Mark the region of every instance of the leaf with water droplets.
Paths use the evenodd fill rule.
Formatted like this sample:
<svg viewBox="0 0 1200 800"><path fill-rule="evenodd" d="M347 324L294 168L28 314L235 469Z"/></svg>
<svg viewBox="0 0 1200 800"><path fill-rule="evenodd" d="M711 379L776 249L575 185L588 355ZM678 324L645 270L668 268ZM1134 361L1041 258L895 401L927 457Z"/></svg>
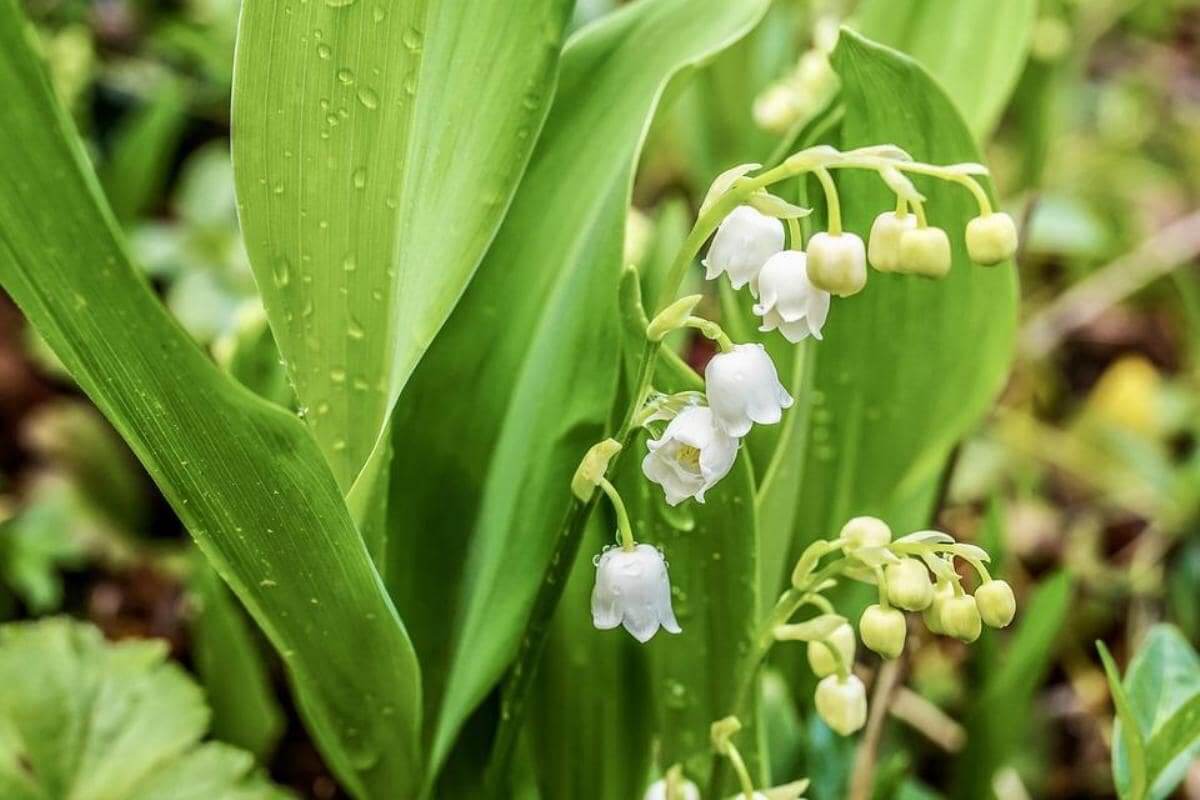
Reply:
<svg viewBox="0 0 1200 800"><path fill-rule="evenodd" d="M394 498L389 507L397 540L389 543L388 579L428 668L430 696L443 698L432 746L435 765L444 758L465 719L500 677L517 644L568 505L570 478L586 450L601 438L617 383L618 294L625 224L633 173L646 131L668 82L740 38L764 12L766 0L652 0L630 5L577 34L566 51L555 104L522 185L482 267L403 395L396 413ZM430 607L428 595L452 596L460 626L447 643L446 609ZM554 38L541 30L530 39L552 47ZM425 53L432 51L432 30L426 27ZM703 553L704 563L713 563L711 547ZM487 387L485 392L463 391L465 386Z"/></svg>
<svg viewBox="0 0 1200 800"><path fill-rule="evenodd" d="M307 4L243 3L233 99L233 148L241 222L270 323L301 402L313 405L328 397L331 411L313 421L312 429L344 492L348 492L377 448L393 406L417 362L457 302L495 232L527 161L550 101L559 47L529 47L547 34L557 44L570 13L568 0L539 0L385 3L374 0L311 0ZM332 368L351 361L381 380L383 391L359 391ZM305 281L273 272L281 262L303 270ZM282 191L264 191L263 177Z"/></svg>
<svg viewBox="0 0 1200 800"><path fill-rule="evenodd" d="M127 257L128 250L100 194L86 154L26 38L27 25L13 0L0 0L0 184L0 282L76 380L128 443L201 548L285 660L297 704L326 761L353 796L364 798L410 797L419 778L420 678L413 648L363 544L335 480L301 419L251 393L215 365L171 318ZM306 285L312 268L303 251L260 263L260 282L280 293ZM287 175L271 172L254 179L260 195L288 198L299 188ZM112 784L101 784L110 794L83 791L72 796L131 796ZM368 695L396 709L395 718L383 720ZM327 417L325 396L303 401ZM179 796L172 785L154 796ZM281 196L272 191L276 178L285 187ZM280 159L291 147L277 142ZM114 757L108 767L121 769L121 759ZM217 788L211 797L231 796Z"/></svg>

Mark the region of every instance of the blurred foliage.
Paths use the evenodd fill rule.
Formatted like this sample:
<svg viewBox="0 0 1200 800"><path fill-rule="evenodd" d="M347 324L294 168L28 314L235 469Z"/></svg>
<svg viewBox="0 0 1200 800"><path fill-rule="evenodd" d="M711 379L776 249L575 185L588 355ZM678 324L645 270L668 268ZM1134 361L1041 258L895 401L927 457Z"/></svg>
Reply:
<svg viewBox="0 0 1200 800"><path fill-rule="evenodd" d="M285 800L293 795L270 784L255 766L252 756L218 742L201 742L209 719L202 692L179 666L166 661L167 648L159 641L107 643L95 628L60 618L0 626L0 680L6 688L0 701L0 790L8 800L37 800L47 798L154 800L219 797L231 800Z"/></svg>

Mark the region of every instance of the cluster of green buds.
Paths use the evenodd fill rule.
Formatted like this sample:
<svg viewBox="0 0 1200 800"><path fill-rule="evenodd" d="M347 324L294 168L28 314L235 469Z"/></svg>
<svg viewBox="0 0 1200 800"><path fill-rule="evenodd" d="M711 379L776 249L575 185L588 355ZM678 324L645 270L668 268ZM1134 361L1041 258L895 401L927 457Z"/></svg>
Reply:
<svg viewBox="0 0 1200 800"><path fill-rule="evenodd" d="M806 642L808 661L819 681L815 695L816 711L832 729L845 736L862 728L868 718L865 685L852 671L858 642L885 659L896 659L904 650L909 625L904 612L920 612L929 631L971 643L980 636L983 624L1000 629L1011 623L1017 609L1013 592L1007 581L992 579L987 569L988 553L975 545L959 542L945 532L922 530L893 540L889 526L875 517L858 517L847 522L836 539L815 541L804 553L792 574L792 586L780 599L771 618L771 640ZM878 602L867 607L859 618L857 636L848 619L836 613L824 594L843 577L877 586ZM971 566L979 582L973 595L966 591L955 564L957 558ZM792 616L807 605L821 613L801 623L790 623Z"/></svg>

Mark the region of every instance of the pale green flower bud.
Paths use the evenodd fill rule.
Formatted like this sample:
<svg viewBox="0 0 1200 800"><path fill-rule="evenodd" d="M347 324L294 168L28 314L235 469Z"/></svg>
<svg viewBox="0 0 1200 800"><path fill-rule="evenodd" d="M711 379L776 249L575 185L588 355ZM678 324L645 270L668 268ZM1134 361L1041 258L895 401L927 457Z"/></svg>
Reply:
<svg viewBox="0 0 1200 800"><path fill-rule="evenodd" d="M855 294L864 288L867 278L865 247L861 238L852 233L845 232L835 235L825 232L819 232L810 239L807 250L807 264L809 281L817 288L835 295L843 297Z"/></svg>
<svg viewBox="0 0 1200 800"><path fill-rule="evenodd" d="M954 597L953 587L949 581L939 580L934 589L933 598L930 604L923 613L923 620L928 630L935 634L943 635L947 633L942 620L942 613L946 602Z"/></svg>
<svg viewBox="0 0 1200 800"><path fill-rule="evenodd" d="M934 227L924 227L904 232L900 238L898 262L895 268L899 271L934 278L941 278L949 273L952 261L950 243L944 230Z"/></svg>
<svg viewBox="0 0 1200 800"><path fill-rule="evenodd" d="M819 681L815 694L815 706L819 715L831 729L844 736L854 733L865 725L867 713L867 705L864 685L858 677L850 675L843 679L836 675L830 675Z"/></svg>
<svg viewBox="0 0 1200 800"><path fill-rule="evenodd" d="M827 646L819 641L812 641L807 644L807 655L810 666L815 675L819 677L824 677L837 672L837 662ZM836 627L826 640L839 652L847 669L851 668L854 662L856 647L856 640L854 632L849 624L845 623Z"/></svg>
<svg viewBox="0 0 1200 800"><path fill-rule="evenodd" d="M899 216L894 212L884 212L875 219L870 232L867 251L870 264L876 269L882 272L896 271L899 262L900 240L903 233L915 229L917 222L916 215L911 213Z"/></svg>
<svg viewBox="0 0 1200 800"><path fill-rule="evenodd" d="M899 656L903 650L906 636L906 622L903 612L890 608L886 609L876 604L866 608L859 621L859 633L865 646L885 658L893 659Z"/></svg>
<svg viewBox="0 0 1200 800"><path fill-rule="evenodd" d="M844 525L839 535L846 543L846 550L851 551L860 547L881 547L887 545L891 540L891 531L887 524L878 518L868 516L854 517Z"/></svg>
<svg viewBox="0 0 1200 800"><path fill-rule="evenodd" d="M934 590L928 570L922 562L913 558L907 558L885 567L885 576L888 598L891 604L909 611L922 611L927 608L933 600Z"/></svg>
<svg viewBox="0 0 1200 800"><path fill-rule="evenodd" d="M980 635L982 627L980 615L974 596L964 594L960 596L954 596L945 601L941 610L941 622L947 634L968 643L976 640Z"/></svg>
<svg viewBox="0 0 1200 800"><path fill-rule="evenodd" d="M978 264L988 266L996 265L1013 257L1017 250L1018 236L1015 222L1009 214L1002 212L996 212L972 219L967 225L965 237L969 257Z"/></svg>
<svg viewBox="0 0 1200 800"><path fill-rule="evenodd" d="M1015 615L1016 607L1015 597L1011 587L1005 580L992 580L979 587L974 594L980 615L984 623L995 628L1003 628L1010 624Z"/></svg>

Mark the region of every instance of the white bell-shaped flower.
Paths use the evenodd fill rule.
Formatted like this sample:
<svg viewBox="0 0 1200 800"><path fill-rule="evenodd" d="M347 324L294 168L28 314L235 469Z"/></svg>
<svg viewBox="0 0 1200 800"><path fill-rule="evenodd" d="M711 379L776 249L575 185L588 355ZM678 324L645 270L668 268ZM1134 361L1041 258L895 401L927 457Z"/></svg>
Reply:
<svg viewBox="0 0 1200 800"><path fill-rule="evenodd" d="M679 781L675 788L675 797L679 800L701 800L701 795L699 789L695 783L684 778ZM650 785L644 796L644 800L667 800L667 779L661 779Z"/></svg>
<svg viewBox="0 0 1200 800"><path fill-rule="evenodd" d="M606 631L621 624L637 640L644 643L653 637L660 627L671 633L681 633L671 605L671 588L665 559L659 550L649 544L638 544L633 548L613 547L601 554L596 563L596 580L592 595L592 612L594 627Z"/></svg>
<svg viewBox="0 0 1200 800"><path fill-rule="evenodd" d="M771 257L762 268L758 278L759 303L754 306L754 313L762 317L761 332L778 329L789 342L798 343L810 335L819 340L830 306L830 294L814 286L808 278L806 256L802 251L786 250Z"/></svg>
<svg viewBox="0 0 1200 800"><path fill-rule="evenodd" d="M792 406L793 400L779 380L776 369L762 344L755 343L737 345L730 351L717 354L709 362L705 371L706 393L717 423L731 436L740 438L748 433L753 423L772 424L779 422L783 410Z"/></svg>
<svg viewBox="0 0 1200 800"><path fill-rule="evenodd" d="M739 289L749 283L753 292L757 292L757 280L760 270L769 258L783 249L785 237L783 224L779 220L761 213L750 205L743 205L734 209L720 224L705 258L702 262L706 269L706 278L710 280L717 278L723 272L728 274L733 288Z"/></svg>
<svg viewBox="0 0 1200 800"><path fill-rule="evenodd" d="M693 406L684 409L671 420L661 438L647 442L648 452L642 463L644 475L664 489L667 501L672 507L691 497L702 503L706 491L729 472L736 458L738 441L718 426L709 407Z"/></svg>

